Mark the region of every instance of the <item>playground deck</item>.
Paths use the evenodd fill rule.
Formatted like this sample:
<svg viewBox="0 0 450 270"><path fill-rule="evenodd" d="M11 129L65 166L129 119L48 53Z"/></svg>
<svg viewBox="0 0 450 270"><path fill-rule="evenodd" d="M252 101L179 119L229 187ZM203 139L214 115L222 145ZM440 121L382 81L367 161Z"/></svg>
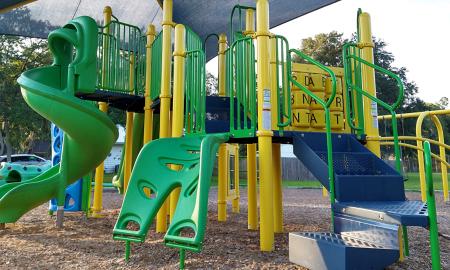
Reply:
<svg viewBox="0 0 450 270"><path fill-rule="evenodd" d="M15 224L8 224L6 231L0 231L0 254L0 268L17 269L162 269L176 269L179 263L177 250L165 247L162 242L162 235L156 234L152 226L145 244L132 246L134 254L129 263L125 263L123 256L124 244L112 240L111 233L117 218L122 199L117 193L108 192L104 194L105 219L83 219L80 213L66 214L65 230L60 231L54 227L54 220L47 215L47 203L28 213ZM276 236L275 252L261 253L258 249L258 231L247 231L247 222L246 189L242 190L241 214L231 213L231 204L227 223L217 222L216 188L212 188L210 195L208 223L204 247L202 254L189 253L187 264L190 269L306 269L288 262L288 232L297 231L327 231L330 223L329 202L328 198L322 198L320 190L298 189L284 189L285 233ZM431 269L429 256L428 231L413 226L410 230L410 250L411 254L405 262L392 265L387 269ZM444 234L450 235L450 204L444 204L441 196L436 196L437 202L439 229ZM440 237L442 265L443 269L450 269L450 241ZM420 199L420 192L407 192L408 199Z"/></svg>

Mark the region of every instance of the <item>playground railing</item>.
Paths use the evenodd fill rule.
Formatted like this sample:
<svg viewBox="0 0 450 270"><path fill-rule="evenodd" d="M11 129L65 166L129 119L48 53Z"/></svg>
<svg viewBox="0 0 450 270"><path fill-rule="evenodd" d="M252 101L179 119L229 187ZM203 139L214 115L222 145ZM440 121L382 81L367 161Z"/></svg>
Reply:
<svg viewBox="0 0 450 270"><path fill-rule="evenodd" d="M233 44L236 38L236 34L238 34L236 39L239 39L239 34L244 33L245 25L245 14L243 17L242 11L249 9L256 11L255 7L240 5L239 4L234 6L230 15L230 21L229 19L230 29L230 43ZM234 30L234 15L237 9L238 11L238 29Z"/></svg>
<svg viewBox="0 0 450 270"><path fill-rule="evenodd" d="M289 52L294 54L300 58L303 59L316 66L327 73L331 79L332 83L332 88L330 97L326 101L321 99L304 85L297 81L292 75L292 73L289 73L289 81L294 85L300 89L313 99L319 104L323 107L325 114L325 129L326 133L327 153L328 172L329 178L329 187L330 201L332 205L335 203L334 169L333 166L333 152L331 132L331 127L330 112L329 108L333 101L336 95L336 78L334 72L330 69L322 64L296 49L290 49ZM332 211L332 224L334 224L334 215Z"/></svg>
<svg viewBox="0 0 450 270"><path fill-rule="evenodd" d="M203 50L195 50L186 52L185 75L186 73L185 88L185 129L187 134L201 134L205 133L206 101L206 83L205 54Z"/></svg>
<svg viewBox="0 0 450 270"><path fill-rule="evenodd" d="M432 264L432 269L434 270L441 269L440 258L440 252L439 241L438 237L439 235L438 231L437 218L435 197L433 183L432 169L431 154L430 144L427 140L424 144L425 170L426 174L426 191L428 216L429 222L430 244Z"/></svg>
<svg viewBox="0 0 450 270"><path fill-rule="evenodd" d="M343 56L344 70L347 89L345 92L346 96L346 104L347 108L350 108L350 95L355 90L357 94L362 95L368 98L372 101L389 111L392 117L392 126L394 141L394 152L396 160L396 170L401 173L400 149L398 137L397 121L396 116L395 109L399 107L403 100L404 92L403 84L400 78L394 73L390 71L369 62L356 55L355 52L359 51L358 45L354 43L346 43L343 47ZM357 83L354 82L356 77L360 75L359 68L355 68L361 65L365 65L373 69L394 79L397 83L399 91L397 100L391 105L370 94ZM364 116L358 111L358 126L354 125L352 116L350 114L350 110L346 110L348 122L350 126L353 130L360 131L364 130L361 120ZM356 104L358 108L362 108L362 101L361 103Z"/></svg>
<svg viewBox="0 0 450 270"><path fill-rule="evenodd" d="M151 65L151 79L152 77L150 89L151 93L150 94L150 98L153 100L158 99L160 94L161 88L161 83L162 61L162 43L163 45L162 30L156 37L152 44L151 50L152 54Z"/></svg>
<svg viewBox="0 0 450 270"><path fill-rule="evenodd" d="M256 129L257 116L256 107L256 83L255 60L255 49L252 37L243 37L233 42L231 46L225 51L227 68L226 75L226 87L230 101L230 132L233 137L250 137L254 136Z"/></svg>
<svg viewBox="0 0 450 270"><path fill-rule="evenodd" d="M142 35L141 30L137 27L126 23L120 22L117 18L113 16L113 20L104 26L100 26L98 36L97 65L98 74L97 75L97 88L100 90L136 95L143 95L145 86L145 65L146 37Z"/></svg>
<svg viewBox="0 0 450 270"><path fill-rule="evenodd" d="M291 96L291 84L289 81L289 74L291 74L291 61L289 49L289 44L286 38L280 35L276 35L271 38L275 38L276 47L275 50L276 54L275 56L276 76L276 87L277 111L277 125L280 131L291 124L292 115Z"/></svg>
<svg viewBox="0 0 450 270"><path fill-rule="evenodd" d="M185 130L187 134L205 134L206 104L206 58L201 38L193 31L188 27L186 27L186 34L185 77L186 75L185 82Z"/></svg>

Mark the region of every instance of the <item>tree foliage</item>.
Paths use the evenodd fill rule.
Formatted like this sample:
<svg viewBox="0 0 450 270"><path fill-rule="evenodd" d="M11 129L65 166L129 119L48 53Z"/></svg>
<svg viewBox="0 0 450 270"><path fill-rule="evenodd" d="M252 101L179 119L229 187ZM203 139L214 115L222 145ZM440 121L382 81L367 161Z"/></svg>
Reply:
<svg viewBox="0 0 450 270"><path fill-rule="evenodd" d="M212 73L208 72L206 72L206 93L208 96L211 95L215 96L218 95L218 78L213 75Z"/></svg>
<svg viewBox="0 0 450 270"><path fill-rule="evenodd" d="M22 72L28 69L51 64L51 57L47 48L47 44L46 40L33 39L20 37L4 36L0 36L0 120L9 136L9 140L12 147L15 151L23 152L28 150L33 142L40 140L49 141L50 127L50 123L31 109L25 102L21 95L20 88L16 81Z"/></svg>

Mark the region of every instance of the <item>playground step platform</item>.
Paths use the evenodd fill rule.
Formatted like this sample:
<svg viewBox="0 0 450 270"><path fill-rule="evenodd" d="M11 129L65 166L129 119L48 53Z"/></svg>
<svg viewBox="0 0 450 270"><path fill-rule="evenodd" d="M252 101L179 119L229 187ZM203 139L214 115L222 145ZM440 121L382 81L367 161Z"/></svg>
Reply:
<svg viewBox="0 0 450 270"><path fill-rule="evenodd" d="M383 245L364 240L350 235L343 235L334 233L316 232L305 232L301 233L289 233L289 260L294 263L308 268L312 270L332 269L334 270L355 269L383 269L387 266L397 261L399 255L399 251L397 247L393 245Z"/></svg>
<svg viewBox="0 0 450 270"><path fill-rule="evenodd" d="M372 153L357 140L354 135L348 134L332 134L333 156L333 164L335 180L335 189L336 199L341 202L362 201L405 201L403 177L391 167ZM294 153L322 184L329 190L328 165L326 146L326 133L302 132L286 132L286 136L293 137Z"/></svg>
<svg viewBox="0 0 450 270"><path fill-rule="evenodd" d="M355 202L335 203L333 207L336 214L339 213L367 219L375 220L386 223L410 226L414 226L427 227L429 224L427 204L420 201L373 201L369 202L365 201L363 202Z"/></svg>
<svg viewBox="0 0 450 270"><path fill-rule="evenodd" d="M143 96L126 94L127 93L121 93L109 91L97 90L92 93L88 93L80 92L76 93L76 96L81 99L94 101L101 102L105 102L109 104L109 106L122 110L131 112L144 113L145 100Z"/></svg>

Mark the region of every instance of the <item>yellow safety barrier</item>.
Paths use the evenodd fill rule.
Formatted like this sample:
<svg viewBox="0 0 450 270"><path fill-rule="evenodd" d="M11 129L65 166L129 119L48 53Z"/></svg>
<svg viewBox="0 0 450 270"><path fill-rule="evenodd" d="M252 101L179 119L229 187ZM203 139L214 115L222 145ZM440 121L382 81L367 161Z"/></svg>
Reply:
<svg viewBox="0 0 450 270"><path fill-rule="evenodd" d="M425 118L429 115L437 130L438 140L425 139L438 146L439 146L439 156L432 154L432 156L441 162L441 175L443 187L444 199L445 201L449 201L448 176L448 164L446 161L446 149L449 150L450 146L445 143L442 125L437 115L445 115L450 114L450 110L436 110L434 111L430 111L410 113L400 114L396 116L399 118L417 118L416 125L416 136L399 136L399 140L411 140L416 141L417 146L403 144L403 146L415 149L418 151L418 162L421 192L422 200L426 201L425 180L425 175L423 153L423 147L422 142L425 140L422 136L422 125ZM393 137L386 137L382 138L369 136L367 141L393 140ZM391 119L391 115L386 115L382 116L378 116L378 120L386 120Z"/></svg>

